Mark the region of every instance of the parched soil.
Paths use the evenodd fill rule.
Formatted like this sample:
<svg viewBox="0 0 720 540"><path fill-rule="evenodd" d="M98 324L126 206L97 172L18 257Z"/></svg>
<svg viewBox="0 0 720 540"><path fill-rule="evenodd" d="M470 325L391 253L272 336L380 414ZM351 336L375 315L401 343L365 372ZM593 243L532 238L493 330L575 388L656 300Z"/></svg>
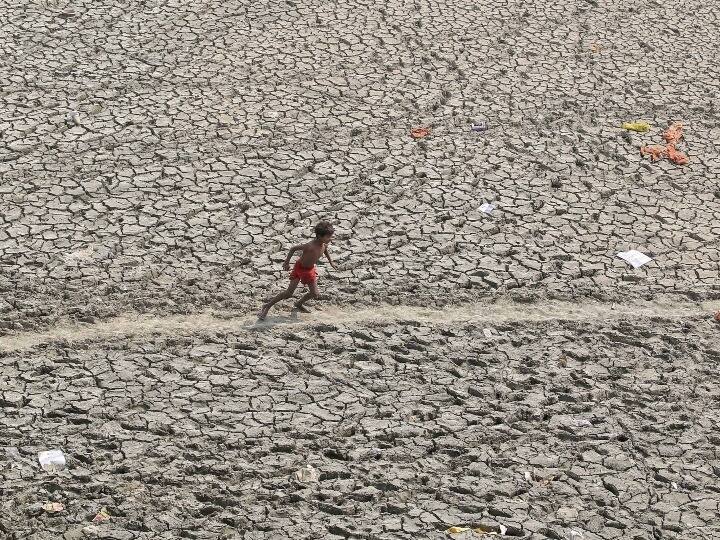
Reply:
<svg viewBox="0 0 720 540"><path fill-rule="evenodd" d="M0 0L0 539L394 539L511 537L532 540L720 540L720 469L718 423L720 327L711 317L720 307L720 118L718 114L720 17L713 2L456 0L429 1L205 0ZM310 315L290 313L284 303L262 324L252 318L264 300L284 287L286 248L306 239L319 219L330 219L338 230L331 249L340 271L320 263L321 300ZM690 158L685 166L640 156L641 146L663 143L662 132L674 121L685 125L678 149ZM36 452L52 448L64 451L68 468L54 474L40 469ZM635 248L653 259L635 270L616 254ZM628 120L649 122L645 134L621 129ZM427 136L412 138L414 128L428 128ZM103 507L110 519L92 523Z"/></svg>
<svg viewBox="0 0 720 540"><path fill-rule="evenodd" d="M449 526L481 527L517 538L564 538L570 529L583 530L585 538L718 538L718 450L717 326L701 316L677 319L510 321L483 327L470 322L368 321L272 326L195 336L148 336L51 345L20 354L8 353L0 359L4 381L13 381L13 390L3 392L4 422L0 437L19 448L22 459L7 457L3 477L4 513L0 523L9 537L65 538L440 538ZM66 453L69 469L57 474L38 471L36 451L58 447ZM317 472L316 481L302 483L293 475L310 464ZM41 507L48 500L63 502L66 511L50 516ZM104 506L113 518L96 526L89 520Z"/></svg>

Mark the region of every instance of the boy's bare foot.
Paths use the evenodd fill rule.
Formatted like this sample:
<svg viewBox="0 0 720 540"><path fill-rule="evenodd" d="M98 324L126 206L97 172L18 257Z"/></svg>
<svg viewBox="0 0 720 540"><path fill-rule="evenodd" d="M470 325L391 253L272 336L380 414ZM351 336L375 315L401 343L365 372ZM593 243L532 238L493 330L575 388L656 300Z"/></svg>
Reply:
<svg viewBox="0 0 720 540"><path fill-rule="evenodd" d="M299 305L295 304L294 307L294 309L303 313L311 313L311 311L306 307L302 305Z"/></svg>

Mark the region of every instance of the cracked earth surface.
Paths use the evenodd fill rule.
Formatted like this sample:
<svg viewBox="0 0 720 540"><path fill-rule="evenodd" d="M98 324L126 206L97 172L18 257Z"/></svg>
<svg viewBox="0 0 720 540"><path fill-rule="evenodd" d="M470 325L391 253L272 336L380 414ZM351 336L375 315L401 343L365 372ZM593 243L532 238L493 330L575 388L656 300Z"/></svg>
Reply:
<svg viewBox="0 0 720 540"><path fill-rule="evenodd" d="M531 1L154 1L0 1L0 442L13 450L0 452L0 538L440 538L451 524L519 538L566 538L572 528L588 539L720 539L718 326L708 318L720 297L720 121L718 117L720 16L711 2ZM339 229L332 248L339 272L321 265L322 311L294 319L280 306L263 325L248 320L264 298L278 290L286 248L302 239L321 216ZM640 145L660 143L663 130L677 120L686 126L680 148L691 160L685 167L640 157ZM55 447L65 450L69 468L54 475L38 469L36 452ZM615 255L633 248L654 259L636 271ZM292 474L309 463L319 472L318 482L300 483ZM629 133L618 127L625 121L648 121L648 133ZM102 524L90 521L103 506L112 517ZM65 504L61 513L42 509L49 500ZM415 127L431 128L425 139L409 137ZM490 215L477 210L484 201L497 205ZM475 133L469 125L483 121L489 130Z"/></svg>

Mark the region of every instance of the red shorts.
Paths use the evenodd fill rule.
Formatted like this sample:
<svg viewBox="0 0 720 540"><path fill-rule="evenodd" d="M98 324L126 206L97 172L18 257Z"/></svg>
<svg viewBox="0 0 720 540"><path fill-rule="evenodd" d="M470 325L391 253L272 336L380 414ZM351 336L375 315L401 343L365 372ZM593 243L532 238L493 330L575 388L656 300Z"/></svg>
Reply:
<svg viewBox="0 0 720 540"><path fill-rule="evenodd" d="M300 280L304 284L316 283L318 276L315 264L311 268L307 268L301 267L300 260L296 261L296 262L290 275L290 280Z"/></svg>

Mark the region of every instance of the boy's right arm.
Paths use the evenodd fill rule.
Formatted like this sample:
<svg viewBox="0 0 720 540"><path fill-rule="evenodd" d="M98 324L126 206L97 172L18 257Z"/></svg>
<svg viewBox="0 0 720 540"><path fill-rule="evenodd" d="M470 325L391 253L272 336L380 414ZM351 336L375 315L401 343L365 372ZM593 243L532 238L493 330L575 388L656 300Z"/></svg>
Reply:
<svg viewBox="0 0 720 540"><path fill-rule="evenodd" d="M289 267L291 258L295 251L302 251L304 248L304 244L300 244L302 245L298 245L291 247L285 261L283 265L283 269L285 270L289 270Z"/></svg>

